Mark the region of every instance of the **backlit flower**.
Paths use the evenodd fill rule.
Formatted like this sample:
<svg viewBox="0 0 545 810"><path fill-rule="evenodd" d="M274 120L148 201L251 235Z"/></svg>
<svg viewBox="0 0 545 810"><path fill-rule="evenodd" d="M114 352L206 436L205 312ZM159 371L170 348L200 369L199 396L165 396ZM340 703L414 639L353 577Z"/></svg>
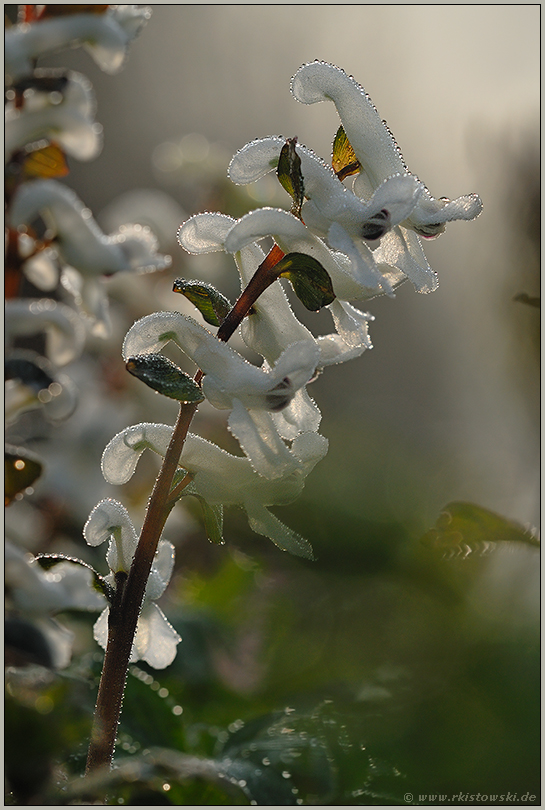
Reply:
<svg viewBox="0 0 545 810"><path fill-rule="evenodd" d="M182 639L168 621L158 606L154 603L164 592L170 580L174 564L174 547L167 540L160 540L147 584L142 609L139 617L130 660L132 662L143 660L156 669L163 669L175 659L177 645ZM128 574L138 542L138 537L127 511L119 502L112 499L107 499L100 502L92 511L84 527L84 537L89 545L97 546L108 540L109 544L106 559L111 573L104 579L114 590L116 586L115 573L122 571ZM107 645L109 608L105 608L94 626L94 639L105 649Z"/></svg>

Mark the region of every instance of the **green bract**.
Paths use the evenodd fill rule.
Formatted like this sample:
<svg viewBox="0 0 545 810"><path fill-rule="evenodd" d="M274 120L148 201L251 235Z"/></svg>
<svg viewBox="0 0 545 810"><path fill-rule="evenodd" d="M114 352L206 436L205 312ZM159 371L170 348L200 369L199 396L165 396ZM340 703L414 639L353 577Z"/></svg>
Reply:
<svg viewBox="0 0 545 810"><path fill-rule="evenodd" d="M281 184L293 199L291 213L301 219L301 210L304 200L305 193L303 176L301 170L301 160L295 150L295 146L297 138L287 140L281 150L277 168L277 175Z"/></svg>
<svg viewBox="0 0 545 810"><path fill-rule="evenodd" d="M192 280L180 279L176 279L173 285L173 292L181 293L196 306L206 322L218 328L232 307L228 299L210 284Z"/></svg>
<svg viewBox="0 0 545 810"><path fill-rule="evenodd" d="M297 296L308 310L316 311L332 303L335 297L330 277L322 265L315 259L307 254L294 252L285 255L276 266L279 276L288 278Z"/></svg>
<svg viewBox="0 0 545 810"><path fill-rule="evenodd" d="M171 361L159 354L146 354L128 358L125 366L129 372L159 393L182 402L191 403L197 403L203 401L204 397L200 388L191 377L180 369Z"/></svg>

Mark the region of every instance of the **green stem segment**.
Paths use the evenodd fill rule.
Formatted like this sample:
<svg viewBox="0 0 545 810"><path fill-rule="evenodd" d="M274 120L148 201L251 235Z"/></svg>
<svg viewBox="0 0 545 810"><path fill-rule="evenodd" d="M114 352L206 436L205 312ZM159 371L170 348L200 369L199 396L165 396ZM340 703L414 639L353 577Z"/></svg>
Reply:
<svg viewBox="0 0 545 810"><path fill-rule="evenodd" d="M133 641L149 575L162 531L177 496L190 479L187 477L171 492L172 483L191 421L197 409L197 404L186 403L181 405L173 434L150 498L138 544L128 577L122 572L116 573L116 593L109 612L108 639L97 699L86 768L86 773L111 764ZM273 270L284 254L276 244L261 264L219 329L217 335L219 340L228 341L259 296L279 275ZM194 378L197 383L202 379L203 373L199 370Z"/></svg>

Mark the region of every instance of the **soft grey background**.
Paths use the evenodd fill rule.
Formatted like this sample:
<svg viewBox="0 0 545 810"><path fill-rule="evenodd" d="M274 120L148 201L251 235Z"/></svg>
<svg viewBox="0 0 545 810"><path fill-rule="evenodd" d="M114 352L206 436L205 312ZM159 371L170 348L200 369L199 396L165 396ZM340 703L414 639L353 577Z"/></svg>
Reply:
<svg viewBox="0 0 545 810"><path fill-rule="evenodd" d="M114 76L103 75L82 50L49 59L51 64L68 64L91 78L98 100L97 120L104 125L104 148L98 160L73 166L68 182L98 216L121 193L143 188L163 190L190 215L208 203L188 181L191 171L167 172L165 161L185 136L197 133L208 140L185 139L184 144L213 154L222 174L232 154L251 139L272 134L294 135L327 159L338 121L333 104L301 105L290 96L290 78L300 65L316 58L337 64L363 84L397 139L409 167L438 196L454 197L476 191L482 196L485 210L476 222L451 224L439 239L425 244L426 256L440 277L440 289L431 296L418 296L407 283L393 300L378 299L366 307L376 316L371 332L375 348L357 361L327 371L312 390L323 412L322 432L331 439L330 454L307 483L308 493L325 498L333 489L378 517L387 510L409 517L417 494L420 511L432 525L445 502L465 498L523 523L537 524L539 503L538 388L537 342L539 310L512 300L521 291L538 296L537 209L538 201L539 5L154 5L151 20L133 45L124 71ZM185 260L172 237L173 275L199 275L199 263ZM177 219L164 224L174 238Z"/></svg>

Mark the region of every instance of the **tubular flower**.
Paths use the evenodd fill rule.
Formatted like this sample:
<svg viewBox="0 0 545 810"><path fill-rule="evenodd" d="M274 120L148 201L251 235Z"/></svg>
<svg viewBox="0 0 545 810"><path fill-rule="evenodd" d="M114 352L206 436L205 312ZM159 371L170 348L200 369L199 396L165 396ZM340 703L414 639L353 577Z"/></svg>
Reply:
<svg viewBox="0 0 545 810"><path fill-rule="evenodd" d="M170 624L161 610L154 602L163 594L169 582L174 564L174 547L167 540L160 540L146 588L142 610L139 617L131 654L130 662L144 660L151 666L157 669L165 668L175 659L177 645L182 639ZM84 527L83 533L87 543L92 546L97 546L108 540L109 544L106 559L111 573L104 579L115 590L116 584L115 574L121 571L128 574L138 542L138 537L127 511L119 502L112 499L107 499L100 502L92 511ZM107 644L109 608L105 608L94 626L94 639L105 649Z"/></svg>
<svg viewBox="0 0 545 810"><path fill-rule="evenodd" d="M58 143L65 152L80 160L90 160L97 156L102 146L101 133L102 127L94 122L95 100L90 81L80 74L70 71L66 73L50 70L36 70L28 88L24 90L22 108L15 104L15 97L6 104L5 117L5 149L6 159L18 150L41 146L44 139Z"/></svg>
<svg viewBox="0 0 545 810"><path fill-rule="evenodd" d="M329 307L338 333L315 337L296 317L280 283L274 283L261 294L254 304L251 312L243 321L240 328L241 335L247 346L261 355L269 366L274 365L280 355L290 344L302 341L315 342L319 350L318 368L352 359L371 347L368 331L368 322L374 318L368 313L363 313L336 300ZM205 213L195 215L181 225L178 231L178 241L185 250L195 254L225 250L253 216L266 219L260 231L256 233L256 239L277 231L270 220L276 216L287 218L296 228L300 226L306 236L307 232L301 222L287 212L276 209L262 209L237 220L219 213ZM320 412L304 388L300 388L284 410L272 414L281 437L292 440L300 430L317 430L320 422ZM246 287L257 268L265 259L265 254L249 234L240 247L230 247L241 279L241 290ZM329 258L324 244L321 252L313 252L314 244L320 241L310 234L305 246L293 241L293 250L303 250L326 264L331 272L334 258ZM309 242L314 243L307 248Z"/></svg>
<svg viewBox="0 0 545 810"><path fill-rule="evenodd" d="M64 287L73 294L79 306L95 323L95 332L106 334L108 330L108 308L107 297L97 277L103 275L109 276L122 271L150 272L170 266L170 257L157 254L157 241L149 229L136 225L124 225L115 234L105 235L75 193L57 181L51 180L37 180L33 182L22 184L14 195L10 213L10 225L15 228L29 225L40 215L55 234L54 241L55 248L64 267L61 278Z"/></svg>
<svg viewBox="0 0 545 810"><path fill-rule="evenodd" d="M384 293L392 295L395 288L408 277L418 292L431 292L437 288L437 278L427 262L417 237L408 238L399 224L414 207L423 190L422 184L409 174L391 176L378 187L367 205L341 183L331 168L306 147L296 145L295 150L301 161L301 171L305 185L305 194L313 195L303 204L301 214L307 233L300 228L297 235L311 245L314 236L314 251L327 251L323 238L335 252L335 260L342 270L323 265L330 274L337 297L343 300L369 299ZM247 143L233 158L229 167L229 177L237 184L251 183L276 168L285 139L276 136ZM307 189L307 177L310 181Z"/></svg>
<svg viewBox="0 0 545 810"><path fill-rule="evenodd" d="M229 428L258 472L269 478L281 477L299 467L299 461L282 439L274 422L273 413L281 411L290 404L298 392L314 377L319 358L319 350L315 342L306 340L291 344L282 353L272 368L259 368L251 364L228 345L217 340L215 336L191 318L178 313L164 312L150 315L137 321L126 335L123 347L123 356L126 361L133 356L158 352L168 341L173 341L204 372L203 393L215 408L231 410L228 421Z"/></svg>
<svg viewBox="0 0 545 810"><path fill-rule="evenodd" d="M314 432L299 434L293 441L292 452L298 463L298 467L286 475L269 480L257 474L247 458L234 456L199 436L188 433L179 464L194 479L183 492L201 497L210 507L237 505L246 511L250 527L256 532L269 538L281 549L303 557L312 558L312 551L309 543L278 520L266 507L293 502L302 491L306 477L327 452L328 440ZM116 435L105 449L102 460L103 475L109 483L119 485L130 480L145 449L150 449L164 457L174 428L163 424L144 423L126 428Z"/></svg>
<svg viewBox="0 0 545 810"><path fill-rule="evenodd" d="M325 62L316 61L302 66L292 78L291 92L298 101L308 104L329 100L335 104L346 135L355 154L361 165L361 171L356 180L356 193L363 195L377 189L386 178L394 174L408 172L400 150L391 133L385 125L364 89L341 69ZM436 199L425 189L413 209L402 224L423 237L436 236L444 231L446 222L459 219L472 220L481 212L482 204L477 194L465 195L453 201L444 198Z"/></svg>
<svg viewBox="0 0 545 810"><path fill-rule="evenodd" d="M332 278L336 278L338 286L347 274L344 267L340 267L334 255L295 217L280 209L263 208L248 214L238 221L221 214L197 214L182 225L178 232L178 241L184 249L191 253L202 253L222 249L233 254L240 275L242 290L247 285L256 269L266 256L256 242L267 235L274 235L279 246L285 252L305 252L317 259ZM306 340L316 341L320 352L319 367L351 359L371 346L367 330L367 322L373 319L371 315L361 313L362 328L361 341L347 340L341 332L316 338L296 317L280 284L273 284L262 293L255 303L250 314L241 324L241 334L246 344L272 364L290 343ZM329 306L332 313L338 310L338 301ZM283 229L287 232L286 239L279 235Z"/></svg>
<svg viewBox="0 0 545 810"><path fill-rule="evenodd" d="M72 14L38 20L30 24L25 23L13 26L5 31L5 55L6 73L12 83L32 73L35 59L46 54L65 48L81 45L88 51L101 69L107 73L114 74L122 68L125 61L129 44L136 37L151 15L149 7L130 4L108 6L103 14L92 13Z"/></svg>
<svg viewBox="0 0 545 810"><path fill-rule="evenodd" d="M45 571L40 568L35 559L8 540L5 545L5 581L7 604L6 629L6 644L11 630L16 634L17 646L21 644L22 633L34 640L32 646L34 654L38 654L40 663L57 668L69 666L74 634L53 618L56 614L67 610L90 611L103 610L105 599L91 587L91 571L67 561L57 565L50 571Z"/></svg>

